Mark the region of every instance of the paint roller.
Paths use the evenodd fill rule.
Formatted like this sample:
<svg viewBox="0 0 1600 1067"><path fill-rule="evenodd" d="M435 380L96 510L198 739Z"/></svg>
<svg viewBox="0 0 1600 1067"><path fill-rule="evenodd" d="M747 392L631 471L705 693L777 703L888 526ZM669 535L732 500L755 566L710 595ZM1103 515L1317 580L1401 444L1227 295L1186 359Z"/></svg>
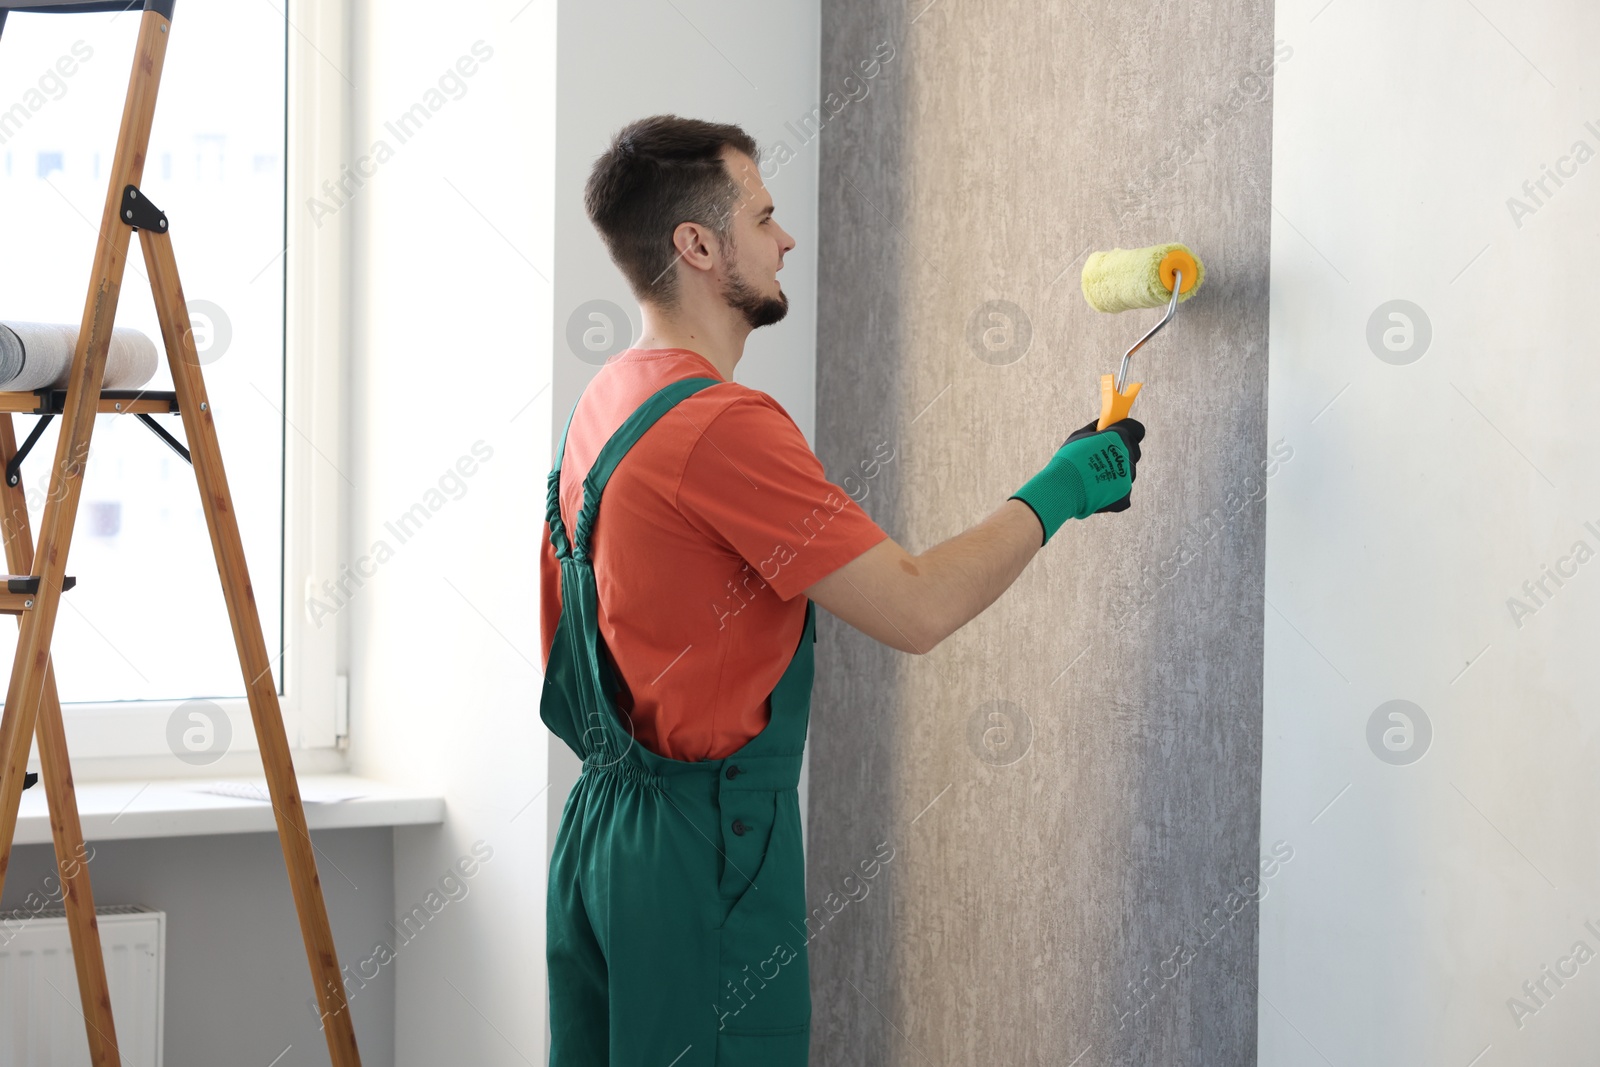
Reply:
<svg viewBox="0 0 1600 1067"><path fill-rule="evenodd" d="M1103 375L1101 379L1102 411L1096 428L1102 430L1128 416L1142 383L1125 383L1132 356L1172 319L1180 302L1188 300L1201 285L1205 275L1203 263L1186 247L1179 242L1131 250L1116 249L1091 253L1082 271L1082 291L1089 305L1099 311L1109 313L1166 306L1166 315L1124 354L1117 376Z"/></svg>
<svg viewBox="0 0 1600 1067"><path fill-rule="evenodd" d="M0 321L0 391L21 392L50 388L67 388L80 329L77 325ZM102 389L136 389L151 381L159 362L157 349L152 339L140 331L125 327L115 327L110 338Z"/></svg>

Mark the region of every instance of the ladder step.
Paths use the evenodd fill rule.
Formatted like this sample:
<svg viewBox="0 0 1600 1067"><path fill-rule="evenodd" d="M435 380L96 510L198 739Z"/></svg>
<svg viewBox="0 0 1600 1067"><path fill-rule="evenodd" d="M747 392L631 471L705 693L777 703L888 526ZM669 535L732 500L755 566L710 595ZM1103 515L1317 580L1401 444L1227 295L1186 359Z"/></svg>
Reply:
<svg viewBox="0 0 1600 1067"><path fill-rule="evenodd" d="M41 580L40 576L28 575L4 575L5 591L0 593L0 614L20 614L33 606ZM76 583L75 576L65 576L63 582L63 592L74 587Z"/></svg>
<svg viewBox="0 0 1600 1067"><path fill-rule="evenodd" d="M65 0L0 0L0 11L56 13L117 12L141 9L146 6L142 0Z"/></svg>
<svg viewBox="0 0 1600 1067"><path fill-rule="evenodd" d="M129 390L102 390L97 411L101 413L125 413L167 414L180 412L175 391L133 389ZM64 414L67 390L47 388L33 391L0 391L0 411L18 414Z"/></svg>

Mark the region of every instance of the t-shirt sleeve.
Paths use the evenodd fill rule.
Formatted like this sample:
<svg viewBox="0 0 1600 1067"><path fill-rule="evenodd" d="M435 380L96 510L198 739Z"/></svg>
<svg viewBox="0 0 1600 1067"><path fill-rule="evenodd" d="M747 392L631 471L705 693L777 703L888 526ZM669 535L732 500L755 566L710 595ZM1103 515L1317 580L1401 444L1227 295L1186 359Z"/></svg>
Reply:
<svg viewBox="0 0 1600 1067"><path fill-rule="evenodd" d="M889 536L842 488L828 480L820 463L794 421L769 396L753 392L735 400L709 422L688 455L677 493L676 506L692 526L735 551L786 601Z"/></svg>

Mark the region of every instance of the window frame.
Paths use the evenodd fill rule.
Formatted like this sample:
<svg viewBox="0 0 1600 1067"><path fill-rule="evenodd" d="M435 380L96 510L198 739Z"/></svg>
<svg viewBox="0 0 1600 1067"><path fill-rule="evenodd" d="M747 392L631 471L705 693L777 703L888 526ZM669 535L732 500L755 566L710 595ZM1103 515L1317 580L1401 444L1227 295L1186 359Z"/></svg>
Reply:
<svg viewBox="0 0 1600 1067"><path fill-rule="evenodd" d="M349 212L341 211L319 225L303 207L328 177L336 179L347 153L352 96L342 69L349 66L348 4L336 1L285 6L286 61L284 310L283 619L283 655L275 658L273 635L266 635L289 748L300 752L347 749L348 721L342 663L345 652L346 612L316 626L305 610L308 598L326 580L337 580L345 525L341 473L349 453L344 437L348 326ZM184 700L63 703L62 716L75 775L94 779L96 763L108 770L134 756L149 771L148 757L172 756L167 739L167 721ZM260 751L248 700L244 696L210 700L228 715L232 737L226 754ZM183 204L163 204L173 219L181 271ZM205 769L162 760L172 777L188 777ZM174 595L182 595L187 583L175 581ZM202 556L196 566L215 566Z"/></svg>

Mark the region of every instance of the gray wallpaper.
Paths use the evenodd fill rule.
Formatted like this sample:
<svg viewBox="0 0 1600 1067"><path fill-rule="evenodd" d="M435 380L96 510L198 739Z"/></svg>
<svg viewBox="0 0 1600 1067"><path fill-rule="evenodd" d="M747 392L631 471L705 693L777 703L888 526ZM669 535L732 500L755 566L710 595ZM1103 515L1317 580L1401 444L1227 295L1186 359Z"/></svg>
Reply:
<svg viewBox="0 0 1600 1067"><path fill-rule="evenodd" d="M1266 0L1044 4L999 0L823 0L821 114L794 129L821 138L817 442L825 467L903 546L918 552L979 522L1048 459L1062 438L1098 414L1098 379L1160 313L1097 314L1085 305L1077 279L1088 250L1185 241L1207 262L1207 286L1140 355L1131 378L1146 383L1134 413L1149 429L1131 511L1067 525L990 611L922 658L890 651L823 613L812 724L808 859L814 1064L1229 1064L1255 1063L1257 902L1283 861L1259 840L1264 514L1268 478L1293 457L1274 453L1266 432L1266 354L1272 76L1293 52L1275 45Z"/></svg>

